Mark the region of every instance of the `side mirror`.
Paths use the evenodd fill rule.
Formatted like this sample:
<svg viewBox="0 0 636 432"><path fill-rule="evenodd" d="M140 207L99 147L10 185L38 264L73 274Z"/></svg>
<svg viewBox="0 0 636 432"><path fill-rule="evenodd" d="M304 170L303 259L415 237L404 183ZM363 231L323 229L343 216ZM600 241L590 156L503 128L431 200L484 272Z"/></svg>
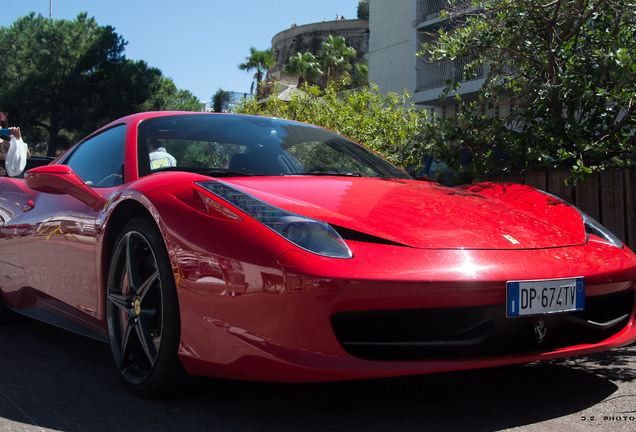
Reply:
<svg viewBox="0 0 636 432"><path fill-rule="evenodd" d="M96 192L77 176L69 166L63 165L47 165L34 168L26 172L25 177L26 185L30 188L40 192L52 194L67 195L73 196L95 210L102 209L106 201L103 197Z"/></svg>

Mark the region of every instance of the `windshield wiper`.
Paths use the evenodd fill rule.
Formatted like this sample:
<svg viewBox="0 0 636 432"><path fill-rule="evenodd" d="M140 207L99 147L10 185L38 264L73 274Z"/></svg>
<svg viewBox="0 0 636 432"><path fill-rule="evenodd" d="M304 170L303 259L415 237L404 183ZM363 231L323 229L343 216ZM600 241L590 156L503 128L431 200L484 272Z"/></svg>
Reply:
<svg viewBox="0 0 636 432"><path fill-rule="evenodd" d="M236 171L233 171L221 168L215 169L191 167L181 167L176 166L172 167L163 167L152 171L153 173L169 171L180 171L212 176L215 177L233 177L254 176L260 174L254 174Z"/></svg>
<svg viewBox="0 0 636 432"><path fill-rule="evenodd" d="M201 170L200 174L208 175L214 177L239 177L250 176L254 176L257 174L252 174L243 172L233 171L221 169L212 169L210 170Z"/></svg>
<svg viewBox="0 0 636 432"><path fill-rule="evenodd" d="M313 171L309 172L299 172L295 173L285 174L287 176L334 176L355 177L363 177L363 174L356 172L341 172L319 171Z"/></svg>

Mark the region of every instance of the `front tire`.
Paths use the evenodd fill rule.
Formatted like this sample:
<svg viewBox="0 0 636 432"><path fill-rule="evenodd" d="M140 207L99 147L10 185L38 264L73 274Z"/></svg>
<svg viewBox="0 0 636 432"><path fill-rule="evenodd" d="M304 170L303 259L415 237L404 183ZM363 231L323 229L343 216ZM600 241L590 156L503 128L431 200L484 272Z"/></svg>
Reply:
<svg viewBox="0 0 636 432"><path fill-rule="evenodd" d="M5 304L1 293L0 294L0 325L7 324L12 322L15 316L14 312L9 309Z"/></svg>
<svg viewBox="0 0 636 432"><path fill-rule="evenodd" d="M177 355L180 339L180 319L177 293L171 265L162 237L156 226L145 219L138 218L128 222L118 237L111 255L106 294L106 309L110 346L116 368L122 381L131 392L139 396L148 397L163 395L172 390L185 375Z"/></svg>

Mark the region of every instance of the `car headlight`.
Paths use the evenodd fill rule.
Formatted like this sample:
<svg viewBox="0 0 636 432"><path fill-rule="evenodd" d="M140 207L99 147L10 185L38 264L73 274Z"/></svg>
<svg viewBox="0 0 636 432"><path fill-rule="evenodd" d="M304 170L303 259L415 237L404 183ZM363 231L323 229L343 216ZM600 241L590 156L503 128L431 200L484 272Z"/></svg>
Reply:
<svg viewBox="0 0 636 432"><path fill-rule="evenodd" d="M327 223L290 212L273 206L231 186L219 181L207 181L195 183L258 221L290 242L303 249L319 255L335 258L352 258L352 253L340 235Z"/></svg>
<svg viewBox="0 0 636 432"><path fill-rule="evenodd" d="M590 234L594 235L601 238L616 247L620 248L624 248L622 241L601 224L583 212L581 210L577 209L581 215L585 226L585 229L588 239Z"/></svg>

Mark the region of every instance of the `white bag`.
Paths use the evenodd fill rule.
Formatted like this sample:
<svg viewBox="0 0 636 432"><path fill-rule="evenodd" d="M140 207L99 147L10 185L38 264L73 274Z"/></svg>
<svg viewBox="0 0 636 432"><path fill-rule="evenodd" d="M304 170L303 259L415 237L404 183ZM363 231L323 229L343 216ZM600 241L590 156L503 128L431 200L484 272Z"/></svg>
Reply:
<svg viewBox="0 0 636 432"><path fill-rule="evenodd" d="M18 140L12 134L11 138L10 145L5 158L5 167L8 175L12 177L19 176L26 167L28 149L27 146L21 138Z"/></svg>

